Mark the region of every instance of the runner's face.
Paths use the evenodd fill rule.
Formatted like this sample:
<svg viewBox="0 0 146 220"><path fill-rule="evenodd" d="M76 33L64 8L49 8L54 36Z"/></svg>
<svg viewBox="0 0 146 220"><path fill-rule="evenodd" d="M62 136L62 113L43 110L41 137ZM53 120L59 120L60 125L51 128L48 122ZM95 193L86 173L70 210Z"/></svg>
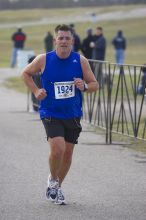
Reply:
<svg viewBox="0 0 146 220"><path fill-rule="evenodd" d="M70 52L71 48L72 50L73 41L73 37L70 31L58 31L58 33L56 35L55 39L55 43L56 49L60 52Z"/></svg>

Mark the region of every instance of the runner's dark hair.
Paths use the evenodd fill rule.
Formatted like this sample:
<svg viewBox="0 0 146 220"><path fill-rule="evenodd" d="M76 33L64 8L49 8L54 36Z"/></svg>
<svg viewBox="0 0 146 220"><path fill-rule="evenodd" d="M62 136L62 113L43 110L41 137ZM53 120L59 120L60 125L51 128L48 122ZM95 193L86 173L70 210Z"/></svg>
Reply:
<svg viewBox="0 0 146 220"><path fill-rule="evenodd" d="M73 31L71 27L70 26L65 24L62 24L57 26L56 25L55 32L57 35L58 31L70 31L73 36Z"/></svg>

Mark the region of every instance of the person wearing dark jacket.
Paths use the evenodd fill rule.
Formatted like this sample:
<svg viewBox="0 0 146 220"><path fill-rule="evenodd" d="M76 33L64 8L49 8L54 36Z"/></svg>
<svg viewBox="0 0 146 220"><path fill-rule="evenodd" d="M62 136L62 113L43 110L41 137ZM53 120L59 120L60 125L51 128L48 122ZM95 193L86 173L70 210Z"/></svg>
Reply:
<svg viewBox="0 0 146 220"><path fill-rule="evenodd" d="M24 44L26 40L26 35L22 30L22 28L18 28L18 30L14 33L13 34L11 38L13 42L14 46L13 44L12 56L11 63L11 67L15 67L16 66L17 58L18 50L22 50L24 48Z"/></svg>
<svg viewBox="0 0 146 220"><path fill-rule="evenodd" d="M97 27L96 30L96 35L94 37L94 44L91 45L91 47L93 47L92 59L104 61L105 57L106 45L106 40L103 34L103 30L102 27Z"/></svg>
<svg viewBox="0 0 146 220"><path fill-rule="evenodd" d="M99 82L100 86L103 84L104 78L105 77L102 70L103 63L101 62L100 61L103 61L105 60L106 44L106 40L103 34L103 30L102 27L97 27L96 30L96 35L94 37L94 42L91 42L90 45L93 49L92 54L92 59L97 60L100 62L98 62L95 64L95 69L94 73L96 78Z"/></svg>
<svg viewBox="0 0 146 220"><path fill-rule="evenodd" d="M48 31L46 36L45 37L44 41L45 47L46 52L49 52L53 50L53 36L50 31Z"/></svg>
<svg viewBox="0 0 146 220"><path fill-rule="evenodd" d="M126 44L126 40L124 36L123 37L123 33L120 29L117 33L117 36L114 37L112 41L112 43L115 49L115 59L117 64L123 64L124 62L125 56Z"/></svg>
<svg viewBox="0 0 146 220"><path fill-rule="evenodd" d="M90 45L94 40L93 31L91 28L87 29L87 36L83 39L81 48L83 49L81 49L84 55L87 59L92 59L92 49Z"/></svg>
<svg viewBox="0 0 146 220"><path fill-rule="evenodd" d="M73 31L74 43L72 49L74 52L78 52L81 48L81 43L80 36L76 33L75 26L74 24L71 24L69 25Z"/></svg>
<svg viewBox="0 0 146 220"><path fill-rule="evenodd" d="M36 99L35 95L31 92L32 107L33 107L32 111L34 112L38 112L39 111L40 101L37 99ZM41 79L41 73L39 72L35 74L32 76L32 78L34 82L38 87L38 88L42 88ZM28 63L29 65L36 57L37 56L33 56L29 58Z"/></svg>

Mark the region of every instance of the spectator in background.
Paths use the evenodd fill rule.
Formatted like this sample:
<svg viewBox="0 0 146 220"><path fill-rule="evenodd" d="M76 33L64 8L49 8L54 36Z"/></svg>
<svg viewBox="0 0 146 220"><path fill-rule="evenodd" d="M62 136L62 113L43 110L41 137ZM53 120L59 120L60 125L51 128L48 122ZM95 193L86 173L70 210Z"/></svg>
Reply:
<svg viewBox="0 0 146 220"><path fill-rule="evenodd" d="M71 29L72 27L73 32L74 42L73 47L73 51L78 52L81 48L81 41L79 35L76 33L75 26L74 24L70 24Z"/></svg>
<svg viewBox="0 0 146 220"><path fill-rule="evenodd" d="M46 36L44 40L45 48L46 52L49 52L53 50L53 36L50 31L48 31Z"/></svg>
<svg viewBox="0 0 146 220"><path fill-rule="evenodd" d="M102 27L97 27L96 30L96 35L94 35L94 44L91 44L91 47L93 47L92 59L104 61L105 57L106 45L106 40L103 34L103 30Z"/></svg>
<svg viewBox="0 0 146 220"><path fill-rule="evenodd" d="M92 49L93 47L92 54L92 59L102 61L104 61L105 57L106 47L106 40L103 34L103 30L102 27L97 27L96 30L96 34L94 36L94 42L91 42L90 45ZM106 76L105 78L103 75L103 73L102 68L103 64L102 62L99 62L95 63L95 68L94 66L95 70L94 73L96 78L99 82L100 86L102 86L104 80L105 81Z"/></svg>
<svg viewBox="0 0 146 220"><path fill-rule="evenodd" d="M82 44L81 49L84 55L87 59L92 59L92 49L90 45L92 41L93 42L94 41L93 30L90 28L88 28L86 34L87 32L87 35L83 40Z"/></svg>
<svg viewBox="0 0 146 220"><path fill-rule="evenodd" d="M25 41L26 41L26 35L22 30L22 28L18 28L18 30L14 33L13 34L11 38L13 42L14 46L13 44L12 56L11 61L11 66L12 68L16 66L17 58L18 50L23 50Z"/></svg>
<svg viewBox="0 0 146 220"><path fill-rule="evenodd" d="M146 85L146 65L145 63L141 69L142 73L142 75L140 85L139 85L137 90L137 94L143 95L145 93Z"/></svg>
<svg viewBox="0 0 146 220"><path fill-rule="evenodd" d="M38 112L39 108L40 102L38 99L37 100L35 96L31 91L31 97L33 110L34 112ZM32 78L34 82L37 86L38 88L42 88L41 79L41 75L40 74L42 73L38 73L34 75L33 74ZM34 60L36 56L31 56L33 57L29 58L28 62L29 64Z"/></svg>
<svg viewBox="0 0 146 220"><path fill-rule="evenodd" d="M117 64L123 64L124 62L125 56L126 44L126 40L124 36L123 37L123 33L120 29L117 33L117 36L114 37L112 41L112 43L115 49L115 59Z"/></svg>
<svg viewBox="0 0 146 220"><path fill-rule="evenodd" d="M92 21L93 23L97 22L97 14L93 12L91 15Z"/></svg>

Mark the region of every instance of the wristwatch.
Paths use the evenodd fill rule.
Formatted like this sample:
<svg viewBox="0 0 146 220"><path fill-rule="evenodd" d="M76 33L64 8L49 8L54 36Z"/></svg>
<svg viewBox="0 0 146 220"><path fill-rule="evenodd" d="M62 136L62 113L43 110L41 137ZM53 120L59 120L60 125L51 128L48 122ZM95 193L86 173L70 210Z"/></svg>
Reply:
<svg viewBox="0 0 146 220"><path fill-rule="evenodd" d="M88 89L88 84L86 83L84 83L84 88L83 92L87 91Z"/></svg>

